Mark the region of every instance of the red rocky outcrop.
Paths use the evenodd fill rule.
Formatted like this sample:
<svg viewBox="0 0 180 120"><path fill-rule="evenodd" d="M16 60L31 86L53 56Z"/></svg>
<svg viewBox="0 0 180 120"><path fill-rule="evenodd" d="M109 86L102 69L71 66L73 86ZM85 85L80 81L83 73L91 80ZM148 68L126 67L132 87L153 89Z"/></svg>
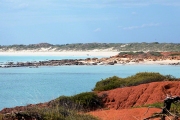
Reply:
<svg viewBox="0 0 180 120"><path fill-rule="evenodd" d="M105 107L112 109L121 109L133 107L148 104L146 105L159 102L163 102L163 101L166 96L166 94L170 94L170 93L174 96L180 96L180 82L178 81L166 81L164 82L155 82L146 84L142 84L137 86L128 87L113 89L114 90L104 91L97 94L100 96L104 96L103 100L105 104Z"/></svg>

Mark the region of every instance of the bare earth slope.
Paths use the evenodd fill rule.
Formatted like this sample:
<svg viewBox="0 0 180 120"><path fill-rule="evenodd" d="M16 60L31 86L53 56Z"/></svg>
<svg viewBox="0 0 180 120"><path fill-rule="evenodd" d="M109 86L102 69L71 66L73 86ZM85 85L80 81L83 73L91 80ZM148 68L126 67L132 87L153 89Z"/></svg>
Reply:
<svg viewBox="0 0 180 120"><path fill-rule="evenodd" d="M147 84L138 85L138 86L129 87L113 89L114 90L105 91L98 93L101 97L102 95L107 96L104 98L104 102L108 110L102 109L104 110L93 111L89 113L102 119L103 120L141 120L152 115L152 114L157 112L161 112L161 109L155 108L130 108L142 105L155 103L159 102L163 102L164 98L165 98L167 93L169 94L170 93L174 96L180 96L180 82L176 81L168 81L164 82L155 82ZM157 120L159 119L155 119L153 120Z"/></svg>
<svg viewBox="0 0 180 120"><path fill-rule="evenodd" d="M141 105L150 104L159 102L163 102L163 101L167 94L171 93L174 96L180 96L180 82L178 81L167 81L165 82L155 82L146 84L142 84L137 86L128 87L113 89L114 90L105 91L98 93L101 96L107 96L105 97L104 98L104 102L107 108L114 109L122 109L126 108L135 107Z"/></svg>

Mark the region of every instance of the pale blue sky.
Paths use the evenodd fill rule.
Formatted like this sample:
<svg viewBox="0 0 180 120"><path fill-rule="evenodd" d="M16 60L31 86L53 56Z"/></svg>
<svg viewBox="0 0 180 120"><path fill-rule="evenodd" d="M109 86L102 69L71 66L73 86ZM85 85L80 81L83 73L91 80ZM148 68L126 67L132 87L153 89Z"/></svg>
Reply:
<svg viewBox="0 0 180 120"><path fill-rule="evenodd" d="M53 44L82 43L90 43L94 42L103 43L120 43L141 42L180 43L180 0L0 0L0 45L21 44L34 44L38 43L45 42Z"/></svg>

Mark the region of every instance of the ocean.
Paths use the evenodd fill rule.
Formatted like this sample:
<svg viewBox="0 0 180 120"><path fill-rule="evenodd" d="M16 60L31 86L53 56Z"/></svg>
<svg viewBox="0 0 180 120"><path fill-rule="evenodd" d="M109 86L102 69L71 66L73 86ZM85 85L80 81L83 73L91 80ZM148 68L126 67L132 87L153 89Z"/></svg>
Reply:
<svg viewBox="0 0 180 120"><path fill-rule="evenodd" d="M102 65L96 66L55 66L57 67L51 66L35 68L22 67L16 68L0 68L0 109L18 106L23 106L28 104L32 104L46 102L54 99L62 95L69 96L81 93L82 92L88 92L92 90L97 82L103 79L114 76L122 77L122 78L134 75L139 72L158 72L164 75L171 75L177 78L180 78L180 66L160 65ZM0 62L3 63L11 61L15 62L20 61L37 61L41 60L64 59L77 59L77 58L68 56L70 57L44 56L24 56L26 57L19 56L13 57L15 56L0 56ZM78 58L85 58L88 56L79 56Z"/></svg>
<svg viewBox="0 0 180 120"><path fill-rule="evenodd" d="M54 60L69 59L80 59L91 58L95 57L100 58L103 56L0 56L0 64L3 64L9 62L16 62L14 63L19 62L28 62L39 61L50 60Z"/></svg>

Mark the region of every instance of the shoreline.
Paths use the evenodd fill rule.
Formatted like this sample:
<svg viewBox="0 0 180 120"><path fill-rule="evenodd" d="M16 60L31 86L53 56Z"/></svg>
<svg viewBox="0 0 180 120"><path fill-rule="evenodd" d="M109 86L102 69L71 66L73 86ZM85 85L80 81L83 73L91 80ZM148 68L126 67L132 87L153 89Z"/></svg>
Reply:
<svg viewBox="0 0 180 120"><path fill-rule="evenodd" d="M151 61L145 60L147 61L143 61L138 63L132 62L126 64L128 65L172 65L176 63L180 63L180 60L163 60Z"/></svg>
<svg viewBox="0 0 180 120"><path fill-rule="evenodd" d="M127 56L126 58L123 56L119 57L118 54L121 52L109 51L103 51L96 50L92 51L63 51L57 52L51 51L53 52L41 51L14 51L4 52L0 52L0 56L22 56L22 57L25 56L70 56L74 57L75 56L80 57L82 56L87 58L82 58L85 60L73 61L77 63L71 63L73 59L70 59L70 61L67 61L62 63L63 59L62 60L58 60L54 59L55 62L53 64L51 60L49 61L51 64L42 65L43 66L50 66L69 65L180 65L180 59L171 59L167 57L167 58L162 59L158 59L148 58L150 59L144 58L136 58L132 59L131 57L128 58ZM37 65L37 63L38 62L34 63L31 61L30 63L34 64L31 66L42 66L40 65ZM102 58L97 58L97 57L101 57ZM20 65L16 65L14 66L18 66ZM10 67L12 65L11 63ZM46 62L48 61L43 61ZM25 61L24 63L26 64ZM1 65L0 67L2 67Z"/></svg>

